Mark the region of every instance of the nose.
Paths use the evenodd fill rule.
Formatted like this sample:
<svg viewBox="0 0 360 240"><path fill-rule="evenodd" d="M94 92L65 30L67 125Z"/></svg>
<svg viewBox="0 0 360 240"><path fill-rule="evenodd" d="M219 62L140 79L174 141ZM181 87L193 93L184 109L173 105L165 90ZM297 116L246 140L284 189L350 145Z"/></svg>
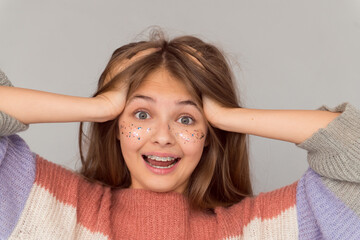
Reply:
<svg viewBox="0 0 360 240"><path fill-rule="evenodd" d="M152 136L152 142L156 144L158 144L162 146L170 146L174 144L175 143L175 139L171 128L168 122L164 122L160 123L154 128Z"/></svg>

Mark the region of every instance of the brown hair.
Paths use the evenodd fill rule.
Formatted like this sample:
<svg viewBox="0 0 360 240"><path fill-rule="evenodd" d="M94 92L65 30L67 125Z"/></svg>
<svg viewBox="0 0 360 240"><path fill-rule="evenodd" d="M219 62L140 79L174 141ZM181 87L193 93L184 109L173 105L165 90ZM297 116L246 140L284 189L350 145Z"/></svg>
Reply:
<svg viewBox="0 0 360 240"><path fill-rule="evenodd" d="M100 77L97 92L92 96L96 96L110 89L116 82L128 80L129 84L128 97L133 93L147 75L160 67L164 68L175 77L183 82L198 104L202 106L202 93L229 108L237 108L241 107L239 103L233 80L233 75L223 54L214 46L192 36L180 36L168 42L161 33L157 32L147 41L130 43L115 50L109 62ZM208 128L207 145L204 149L200 160L190 177L188 186L183 194L188 197L190 206L195 209L212 210L218 206L227 207L239 202L245 197L253 195L252 191L248 158L248 137L244 134L224 131L212 126L207 122ZM130 173L125 163L117 136L118 130L118 118L102 123L90 123L89 130L89 137L83 132L84 124L80 123L79 140L80 154L82 165L80 172L84 177L93 182L99 182L110 187L127 188L131 185ZM150 48L160 48L152 53L135 62L126 68L119 71L119 63L129 59L137 53ZM85 157L83 153L83 145L87 147Z"/></svg>

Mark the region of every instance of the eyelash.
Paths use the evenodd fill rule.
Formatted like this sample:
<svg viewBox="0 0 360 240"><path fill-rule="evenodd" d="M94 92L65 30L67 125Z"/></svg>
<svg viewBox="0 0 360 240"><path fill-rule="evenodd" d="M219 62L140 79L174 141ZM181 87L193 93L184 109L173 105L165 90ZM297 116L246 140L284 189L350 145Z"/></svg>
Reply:
<svg viewBox="0 0 360 240"><path fill-rule="evenodd" d="M193 125L196 121L192 116L188 115L182 115L181 117L180 115L180 119L182 117L186 117L191 119L192 123L186 124L183 125ZM144 112L149 115L150 115L147 111L143 110L137 110L132 114L135 115L140 112ZM135 116L138 120L147 120L145 119L141 119Z"/></svg>

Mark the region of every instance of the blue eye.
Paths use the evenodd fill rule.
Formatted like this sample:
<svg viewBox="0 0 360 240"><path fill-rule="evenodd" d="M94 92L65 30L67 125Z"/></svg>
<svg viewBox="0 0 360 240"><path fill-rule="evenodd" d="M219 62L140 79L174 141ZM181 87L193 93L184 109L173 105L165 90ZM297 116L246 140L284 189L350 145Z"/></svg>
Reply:
<svg viewBox="0 0 360 240"><path fill-rule="evenodd" d="M190 125L194 124L195 120L191 117L189 116L183 116L179 118L181 124ZM137 119L144 120L149 119L147 118L151 116L145 111L141 110L136 112L135 111L135 116Z"/></svg>
<svg viewBox="0 0 360 240"><path fill-rule="evenodd" d="M193 124L194 120L190 117L188 116L184 116L179 119L183 119L185 120L181 120L181 123L186 125L190 125Z"/></svg>
<svg viewBox="0 0 360 240"><path fill-rule="evenodd" d="M135 113L135 117L139 119L143 120L147 118L147 115L149 115L147 112L143 111L139 111Z"/></svg>

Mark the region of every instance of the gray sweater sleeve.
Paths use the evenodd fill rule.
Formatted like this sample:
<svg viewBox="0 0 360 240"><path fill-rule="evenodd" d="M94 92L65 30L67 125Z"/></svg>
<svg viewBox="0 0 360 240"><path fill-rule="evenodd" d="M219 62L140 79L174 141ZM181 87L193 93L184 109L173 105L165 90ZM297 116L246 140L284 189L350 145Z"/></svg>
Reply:
<svg viewBox="0 0 360 240"><path fill-rule="evenodd" d="M14 134L18 132L26 130L29 126L26 124L21 123L21 122L7 114L1 111L0 112L0 137ZM0 70L0 85L5 86L13 86L4 73Z"/></svg>
<svg viewBox="0 0 360 240"><path fill-rule="evenodd" d="M341 114L331 122L330 122L326 128L321 128L310 137L303 142L296 145L308 151L308 163L311 168L320 175L326 178L349 182L360 183L360 111L349 103L343 103L333 108L330 108L326 106L322 106L318 110L337 112L341 112Z"/></svg>

